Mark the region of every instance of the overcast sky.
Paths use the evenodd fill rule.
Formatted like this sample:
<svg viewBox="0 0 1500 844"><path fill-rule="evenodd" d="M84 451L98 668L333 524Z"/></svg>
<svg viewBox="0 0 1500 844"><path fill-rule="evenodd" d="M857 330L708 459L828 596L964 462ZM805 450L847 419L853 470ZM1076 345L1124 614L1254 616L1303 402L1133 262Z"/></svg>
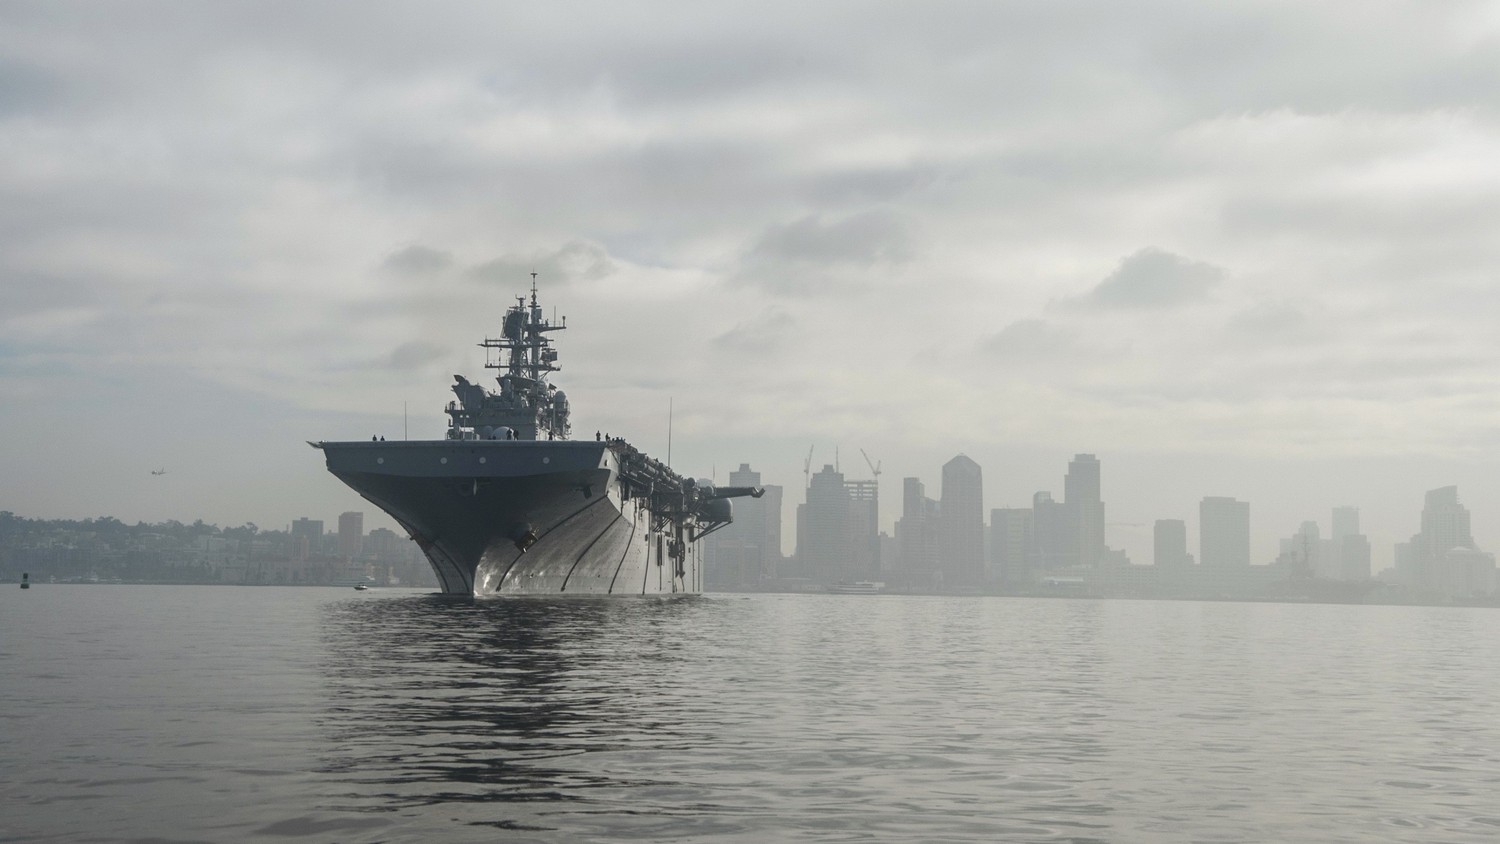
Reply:
<svg viewBox="0 0 1500 844"><path fill-rule="evenodd" d="M962 451L984 467L987 508L1025 505L1039 488L1060 496L1068 458L1089 451L1102 459L1110 543L1149 563L1152 520L1184 517L1196 552L1197 500L1220 494L1250 500L1255 563L1275 557L1275 540L1338 505L1361 506L1379 570L1390 564L1390 544L1416 532L1423 490L1456 482L1484 548L1500 549L1500 113L1500 4L1484 2L1045 3L259 3L0 3L0 507L25 516L195 520L283 528L292 518L373 509L329 475L306 440L401 437L406 404L411 437L440 437L452 373L483 377L481 340L537 270L545 304L569 319L558 343L578 435L609 430L664 458L669 400L675 405L672 464L682 472L719 478L744 461L787 488L788 541L806 455L868 478L860 448L882 463L883 523L900 513L900 478L919 475L938 498L942 463Z"/></svg>

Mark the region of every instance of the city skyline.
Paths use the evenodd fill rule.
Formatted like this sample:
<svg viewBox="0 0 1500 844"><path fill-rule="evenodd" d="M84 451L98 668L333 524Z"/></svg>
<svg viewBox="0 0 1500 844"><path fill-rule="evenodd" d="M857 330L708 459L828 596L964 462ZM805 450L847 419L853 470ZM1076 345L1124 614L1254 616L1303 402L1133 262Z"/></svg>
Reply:
<svg viewBox="0 0 1500 844"><path fill-rule="evenodd" d="M1311 517L1326 530L1335 531L1331 518L1320 515L1347 506L1356 510L1370 542L1373 573L1396 566L1395 547L1421 528L1418 515L1426 490L1414 490L1397 500L1393 511L1370 507L1353 501L1317 500L1305 494L1295 499L1273 495L1264 502L1239 499L1254 505L1255 515L1251 521L1251 564L1263 565L1277 558L1283 539ZM1186 490L1179 495L1189 506L1167 514L1153 513L1126 494L1102 495L1111 504L1105 545L1124 551L1135 565L1149 565L1154 558L1153 533L1155 520L1180 519L1186 523L1189 554L1197 561L1201 543L1199 504L1206 495ZM286 518L243 518L242 514L216 508L214 515L198 511L140 515L139 501L104 512L73 511L56 513L35 512L22 506L3 507L23 517L77 519L115 517L127 522L201 519L210 523L288 525L312 512L335 515L351 507L368 507L368 503L331 483L333 490L325 506L291 510ZM1033 481L1015 472L1003 473L1008 498L993 502L994 474L987 476L983 495L986 533L991 530L990 513L996 509L1029 508L1037 491L1050 491L1059 502L1066 495L1068 463L1082 453L1058 456L1064 467L1050 483L1044 473ZM774 483L778 478L757 470L755 474L781 489L782 555L790 557L796 553L797 508L806 501L796 484ZM887 469L880 483L879 533L896 539L896 523L901 515L901 479ZM1497 535L1497 518L1477 521L1473 541L1481 548L1500 547L1489 539ZM367 514L373 525L401 531L379 510ZM1113 479L1116 458L1106 455L1111 467L1101 485L1113 491L1121 483ZM874 488L866 472L849 472L846 482ZM1475 500L1471 485L1445 483L1443 476L1433 488L1456 486L1464 489L1465 500ZM940 489L942 460L928 472ZM732 484L732 472L718 482ZM1311 501L1308 505L1293 504L1292 500ZM711 466L704 478L717 474ZM1016 493L1034 486L1029 493ZM1218 488L1235 487L1221 483Z"/></svg>
<svg viewBox="0 0 1500 844"><path fill-rule="evenodd" d="M919 477L904 477L895 536L879 531L879 483L847 478L830 463L814 474L806 463L806 500L796 506L793 555L781 554L783 487L769 483L747 462L729 474L732 487L762 487L763 495L741 501L736 519L709 533L704 548L708 591L801 591L868 580L897 591L925 593L1032 594L1039 589L1114 597L1276 597L1349 601L1377 588L1385 601L1489 598L1498 584L1495 556L1474 539L1472 514L1454 484L1426 491L1416 534L1392 547L1394 565L1376 568L1358 506L1329 507L1326 539L1322 518L1306 519L1278 542L1278 555L1269 561L1255 560L1250 546L1251 504L1228 496L1203 496L1198 504L1197 557L1188 551L1189 520L1154 519L1150 559L1136 558L1104 542L1103 461L1091 453L1077 453L1067 464L1060 501L1048 489L1033 492L1031 508L983 508L983 468L967 455L959 454L943 464L940 498L933 500ZM381 537L382 554L404 547L408 558L417 559L413 543L385 526L365 534L362 510L340 512L336 530L325 531L325 520L299 516L283 530L285 558L266 562L265 551L220 540L195 566L210 565L209 580L236 582L247 576L246 561L258 556L260 577L329 579L328 554L348 561L361 557L366 538ZM245 539L258 535L256 525L227 526L169 520L159 528ZM150 532L150 525L103 517L57 525L61 531ZM0 510L7 524L47 526L40 520ZM68 537L38 547L74 548ZM878 478L880 468L866 456L866 463ZM202 582L205 573L189 573L189 581ZM1301 592L1317 581L1322 592Z"/></svg>
<svg viewBox="0 0 1500 844"><path fill-rule="evenodd" d="M1068 463L1061 501L1048 490L1035 491L1030 508L995 507L983 516L982 467L962 453L942 465L942 497L934 501L920 477L903 477L894 534L877 533L867 509L880 499L874 481L849 480L830 463L814 474L807 462L807 501L797 507L792 554L759 565L760 575L720 580L736 589L797 591L812 586L876 579L899 591L1004 593L1037 588L1044 582L1091 583L1087 588L1140 596L1251 595L1280 583L1313 579L1329 584L1376 584L1456 597L1490 594L1496 581L1495 557L1473 539L1471 516L1453 485L1426 491L1417 535L1392 547L1392 565L1377 566L1358 506L1334 505L1321 517L1302 519L1291 535L1280 538L1273 558L1256 558L1251 546L1252 504L1225 495L1201 497L1196 520L1162 518L1152 521L1151 555L1137 558L1104 542L1103 464L1095 454L1079 453ZM761 478L743 463L735 477L745 481ZM1189 524L1196 524L1197 554L1188 551ZM876 548L876 561L872 566L862 549Z"/></svg>

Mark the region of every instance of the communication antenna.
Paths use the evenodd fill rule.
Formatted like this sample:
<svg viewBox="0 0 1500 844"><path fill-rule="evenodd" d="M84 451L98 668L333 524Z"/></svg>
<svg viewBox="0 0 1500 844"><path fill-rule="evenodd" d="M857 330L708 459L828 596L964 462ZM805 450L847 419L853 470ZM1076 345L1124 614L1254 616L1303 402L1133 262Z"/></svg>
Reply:
<svg viewBox="0 0 1500 844"><path fill-rule="evenodd" d="M403 401L403 439L405 440L409 439L408 416L408 401Z"/></svg>
<svg viewBox="0 0 1500 844"><path fill-rule="evenodd" d="M669 417L667 451L666 465L670 468L671 464L672 438L673 397L669 397Z"/></svg>

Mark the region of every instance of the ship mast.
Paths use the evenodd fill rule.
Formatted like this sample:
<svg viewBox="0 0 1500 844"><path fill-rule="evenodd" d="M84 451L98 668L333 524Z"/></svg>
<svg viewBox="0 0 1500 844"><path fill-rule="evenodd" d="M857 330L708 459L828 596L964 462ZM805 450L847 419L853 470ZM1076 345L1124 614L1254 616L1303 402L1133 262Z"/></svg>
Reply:
<svg viewBox="0 0 1500 844"><path fill-rule="evenodd" d="M543 312L538 300L537 273L533 271L529 305L525 296L516 296L516 304L506 312L502 336L498 338L487 338L479 346L499 353L495 358L487 357L486 368L505 370L506 374L499 377L503 387L507 377L517 381L516 386L522 388L534 388L545 380L547 373L559 371L556 351L551 348L551 339L545 336L548 332L566 329L565 319L557 326L543 318Z"/></svg>
<svg viewBox="0 0 1500 844"><path fill-rule="evenodd" d="M546 381L549 374L560 370L557 353L548 334L566 327L566 318L556 325L544 318L538 296L537 273L533 272L529 303L525 296L518 296L505 313L501 336L487 337L478 345L486 350L485 368L500 370L498 393L470 383L460 376L455 376L458 401L449 405L447 411L452 418L449 439L566 439L570 431L568 402L565 393Z"/></svg>

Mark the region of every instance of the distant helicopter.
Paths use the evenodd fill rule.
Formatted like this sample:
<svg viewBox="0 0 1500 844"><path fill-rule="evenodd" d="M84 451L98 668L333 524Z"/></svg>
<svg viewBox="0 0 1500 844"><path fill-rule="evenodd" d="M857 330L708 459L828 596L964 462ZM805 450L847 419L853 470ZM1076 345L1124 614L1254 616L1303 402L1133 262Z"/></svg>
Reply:
<svg viewBox="0 0 1500 844"><path fill-rule="evenodd" d="M151 470L151 475L156 476L166 475L167 471L164 467L157 470Z"/></svg>

